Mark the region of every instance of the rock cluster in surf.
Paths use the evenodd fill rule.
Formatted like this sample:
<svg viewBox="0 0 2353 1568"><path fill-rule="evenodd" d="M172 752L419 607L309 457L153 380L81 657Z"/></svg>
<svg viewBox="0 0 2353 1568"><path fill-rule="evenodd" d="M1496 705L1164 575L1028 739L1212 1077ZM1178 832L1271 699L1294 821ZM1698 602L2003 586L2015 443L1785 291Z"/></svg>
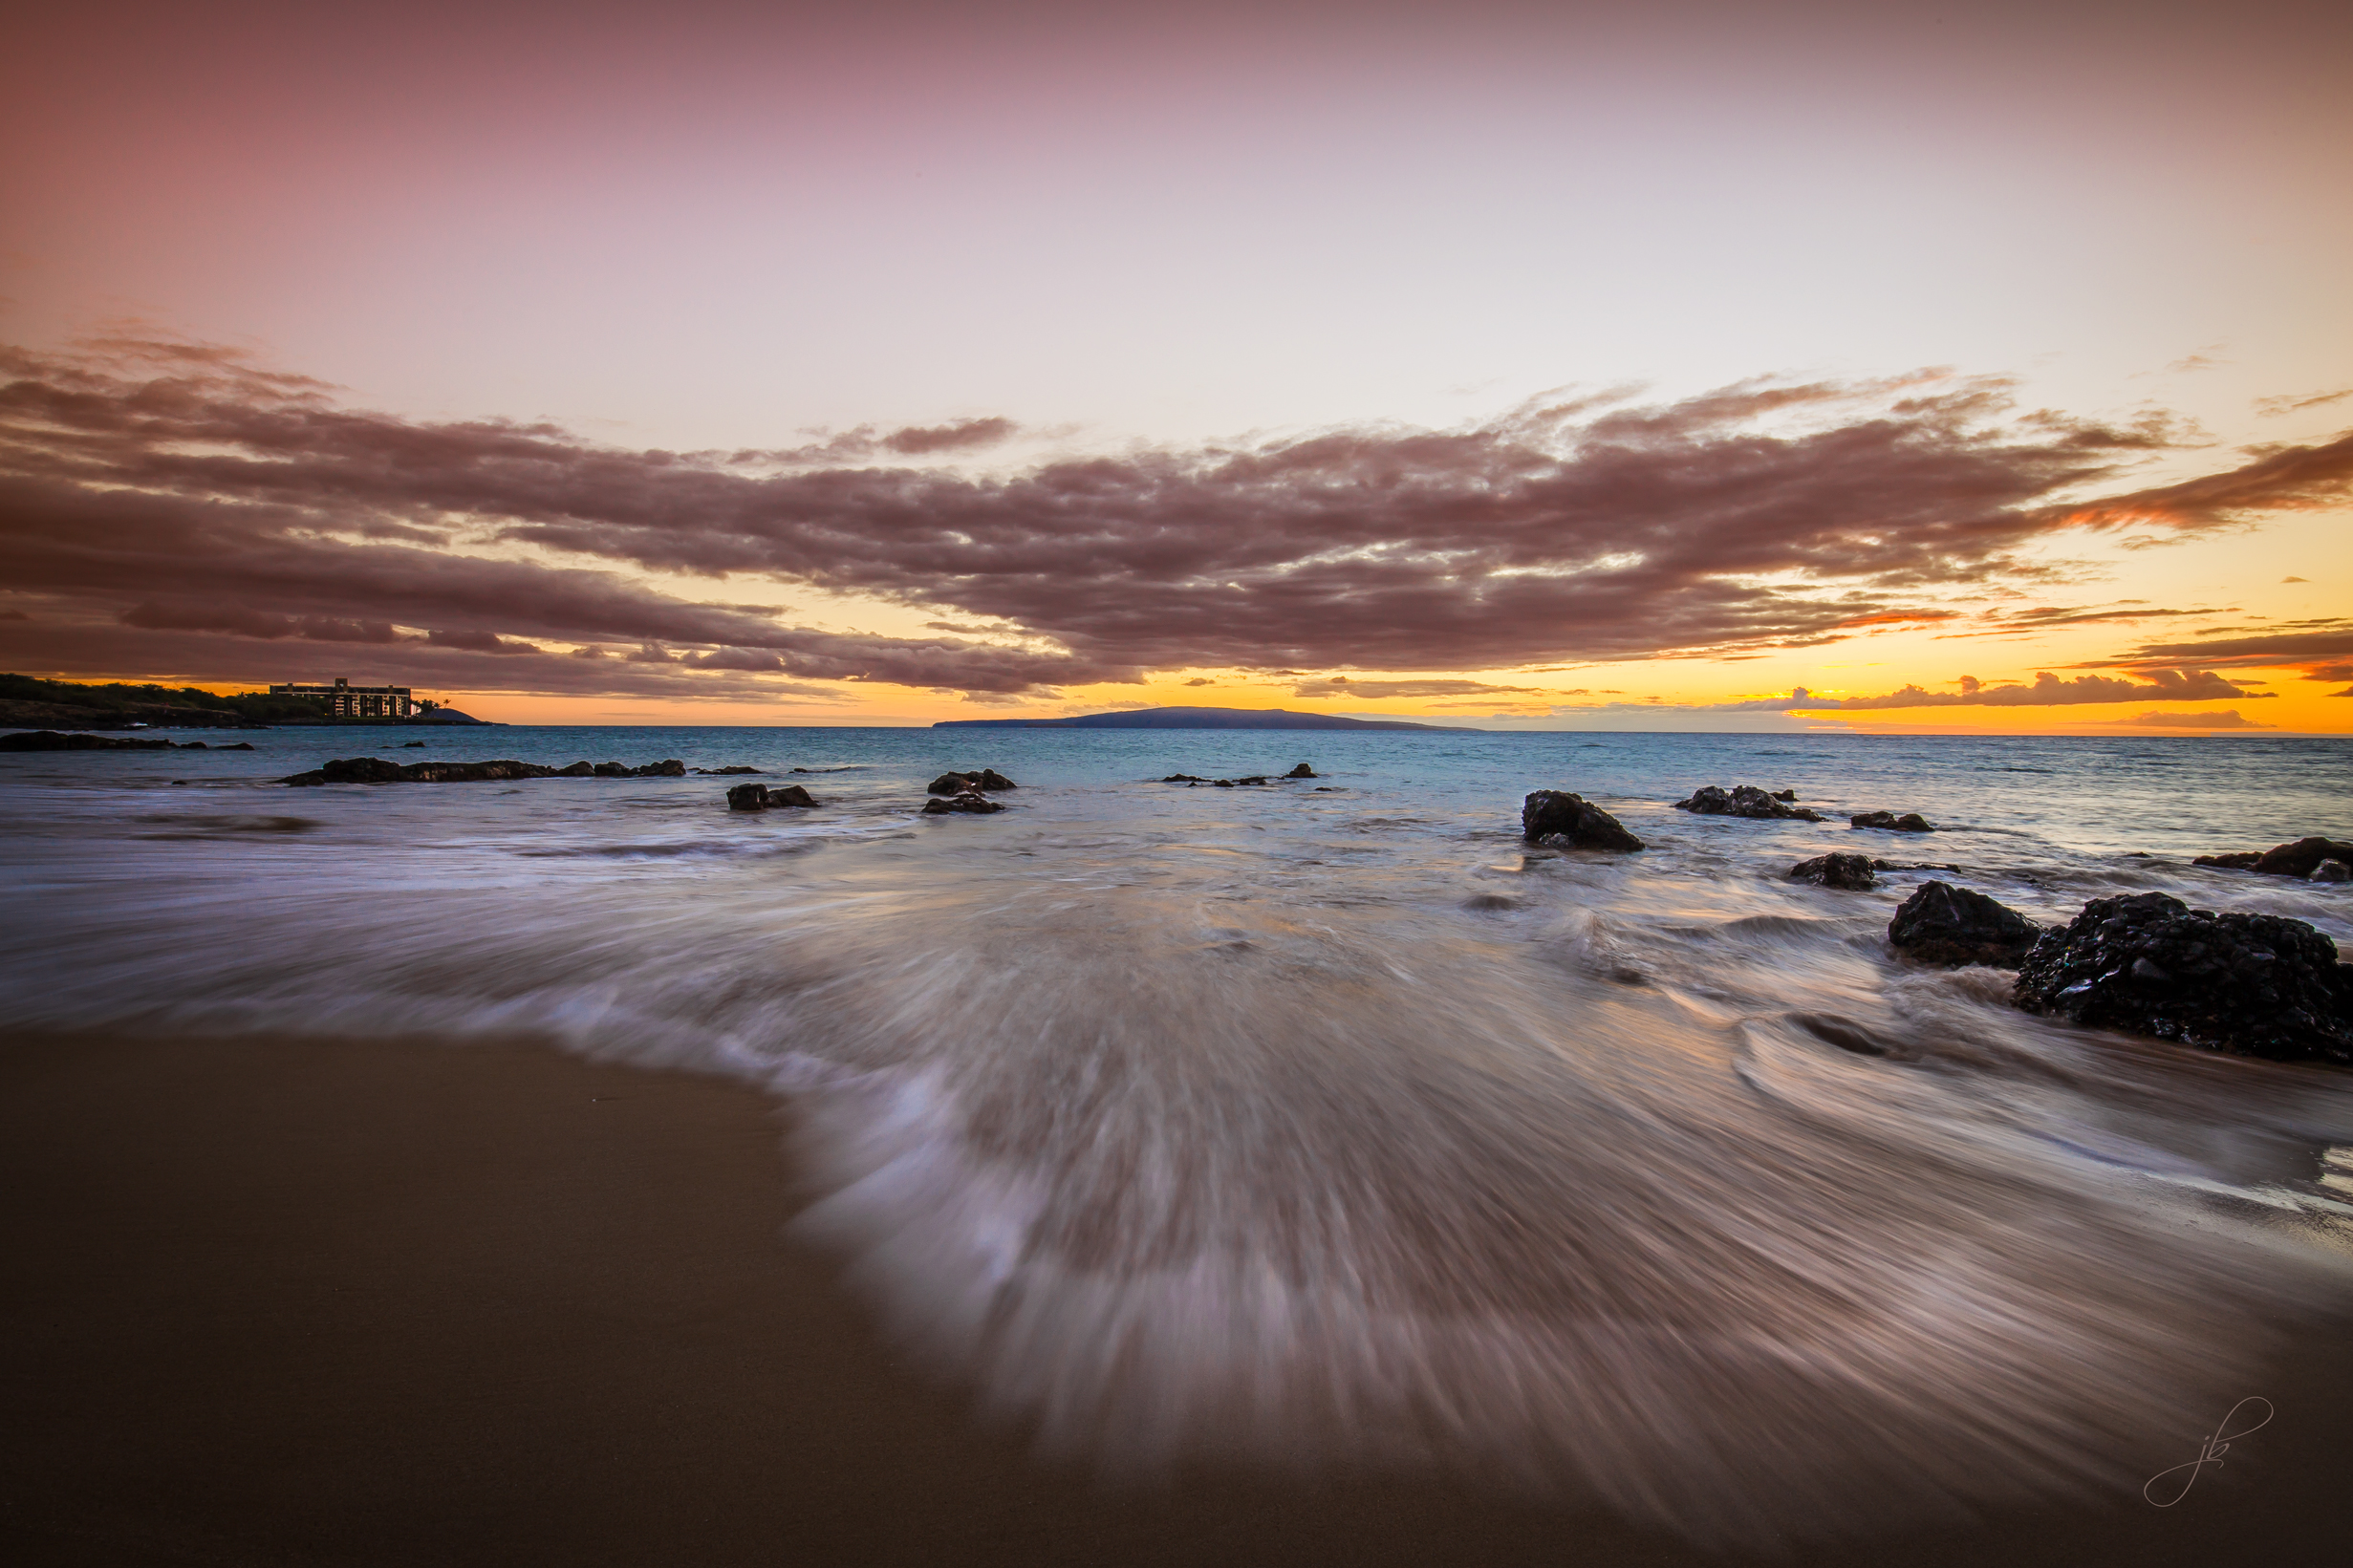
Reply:
<svg viewBox="0 0 2353 1568"><path fill-rule="evenodd" d="M1796 798L1793 791L1769 792L1753 785L1738 785L1730 790L1712 784L1696 789L1690 798L1673 803L1673 808L1699 814L1767 820L1799 820L1818 823L1824 820L1819 812L1788 804Z"/></svg>
<svg viewBox="0 0 2353 1568"><path fill-rule="evenodd" d="M749 811L792 807L816 807L822 804L811 796L805 786L797 784L768 786L758 784L745 784L730 787L725 794L730 810Z"/></svg>
<svg viewBox="0 0 2353 1568"><path fill-rule="evenodd" d="M938 796L951 796L970 791L988 792L1009 790L1018 787L1013 781L991 767L974 771L948 771L927 784L927 793Z"/></svg>
<svg viewBox="0 0 2353 1568"><path fill-rule="evenodd" d="M926 801L921 814L987 814L1004 810L1004 804L987 799L988 792L1018 788L1014 781L991 767L978 770L945 772L927 785L927 791L936 798Z"/></svg>
<svg viewBox="0 0 2353 1568"><path fill-rule="evenodd" d="M1249 775L1227 779L1179 773L1165 776L1159 782L1167 784L1183 784L1189 785L1208 784L1214 787L1266 786L1292 780L1309 780L1321 777L1307 763L1302 762L1288 772L1278 776Z"/></svg>
<svg viewBox="0 0 2353 1568"><path fill-rule="evenodd" d="M1850 827L1858 828L1875 828L1905 832L1923 833L1935 831L1934 827L1917 812L1898 814L1884 809L1850 815Z"/></svg>
<svg viewBox="0 0 2353 1568"><path fill-rule="evenodd" d="M2067 926L2045 932L2028 954L2012 997L2019 1008L2082 1024L2115 1028L2234 1054L2353 1065L2353 966L2340 961L2335 942L2305 922L2273 915L2191 910L2175 897L2154 891L2093 900Z"/></svg>
<svg viewBox="0 0 2353 1568"><path fill-rule="evenodd" d="M291 786L316 786L334 784L370 784L490 782L562 777L647 778L685 776L686 770L681 761L671 759L633 768L617 763L593 764L583 761L560 768L507 760L478 763L424 762L403 765L383 758L365 757L332 760L318 769L286 777L278 782Z"/></svg>
<svg viewBox="0 0 2353 1568"><path fill-rule="evenodd" d="M2353 843L2312 835L2264 850L2196 856L2191 864L2201 867L2244 870L2326 882L2353 881Z"/></svg>

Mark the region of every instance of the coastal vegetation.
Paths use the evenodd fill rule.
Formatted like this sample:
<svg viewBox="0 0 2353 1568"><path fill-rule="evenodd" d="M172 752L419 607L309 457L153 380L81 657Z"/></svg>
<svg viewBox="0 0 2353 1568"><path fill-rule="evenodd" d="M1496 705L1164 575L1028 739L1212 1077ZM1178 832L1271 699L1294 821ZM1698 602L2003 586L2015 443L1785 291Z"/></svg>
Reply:
<svg viewBox="0 0 2353 1568"><path fill-rule="evenodd" d="M169 688L157 684L67 682L10 673L0 675L0 722L20 724L62 722L86 727L119 727L135 722L152 725L201 726L328 721L324 704L314 699L252 693L221 695L194 687Z"/></svg>

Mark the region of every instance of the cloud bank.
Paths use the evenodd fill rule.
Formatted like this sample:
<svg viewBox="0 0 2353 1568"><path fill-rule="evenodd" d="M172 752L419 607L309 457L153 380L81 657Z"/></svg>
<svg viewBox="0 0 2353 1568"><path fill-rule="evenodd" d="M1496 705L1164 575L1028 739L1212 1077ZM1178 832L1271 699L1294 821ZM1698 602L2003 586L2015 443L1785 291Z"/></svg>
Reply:
<svg viewBox="0 0 2353 1568"><path fill-rule="evenodd" d="M12 662L53 668L283 668L291 644L367 647L373 667L443 683L554 690L770 689L781 680L879 682L1000 698L1178 669L1480 671L1531 663L1741 655L1833 642L1877 626L1949 618L1938 592L2049 580L2038 548L2056 535L2154 526L2183 535L2342 499L2353 474L2353 440L2271 451L2200 479L2077 502L2171 440L2161 418L2123 427L2013 409L2005 382L1928 376L1878 382L1751 382L1664 404L1593 398L1543 401L1456 431L1367 425L1241 443L1055 461L999 475L939 465L1011 437L1009 419L848 435L785 450L686 454L602 446L543 423L415 421L341 407L321 385L200 346L115 342L76 356L0 352L0 572L14 593L0 648ZM772 601L815 589L1014 629L1011 634L892 637L794 626L779 603L738 603L744 586ZM1365 696L1489 695L1541 690L1433 680L1351 685ZM713 585L693 598L657 588L647 574ZM557 658L547 644L588 645L613 657Z"/></svg>
<svg viewBox="0 0 2353 1568"><path fill-rule="evenodd" d="M2141 700L2192 700L2267 698L2276 694L2250 691L2211 671L2173 670L2153 670L2147 680L2087 676L2065 680L2049 672L2039 672L2034 682L1988 685L1972 677L1960 677L1956 692L1931 692L1912 683L1886 695L1827 699L1816 698L1803 687L1795 688L1789 699L1772 705L1810 711L1895 709L1959 706L2035 707Z"/></svg>

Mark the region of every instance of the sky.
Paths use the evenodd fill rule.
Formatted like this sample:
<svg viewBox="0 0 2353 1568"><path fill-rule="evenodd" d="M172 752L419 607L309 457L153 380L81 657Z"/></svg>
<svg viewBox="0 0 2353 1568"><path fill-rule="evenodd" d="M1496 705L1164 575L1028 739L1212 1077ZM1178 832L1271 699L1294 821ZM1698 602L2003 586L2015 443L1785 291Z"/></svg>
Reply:
<svg viewBox="0 0 2353 1568"><path fill-rule="evenodd" d="M2230 734L2353 732L2353 11L2340 4L1121 4L166 6L98 1L17 22L0 64L0 666L32 675L244 688L286 678L394 682L510 722L900 723L1190 703L1411 718L1488 727Z"/></svg>

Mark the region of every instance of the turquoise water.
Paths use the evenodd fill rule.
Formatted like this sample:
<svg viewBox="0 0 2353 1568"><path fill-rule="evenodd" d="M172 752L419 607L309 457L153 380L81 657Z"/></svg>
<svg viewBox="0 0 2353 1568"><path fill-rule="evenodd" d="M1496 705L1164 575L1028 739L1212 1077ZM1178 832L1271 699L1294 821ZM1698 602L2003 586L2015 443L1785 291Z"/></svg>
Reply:
<svg viewBox="0 0 2353 1568"><path fill-rule="evenodd" d="M2353 1109L2347 1075L2220 1058L2019 1015L1998 972L1908 969L1881 939L1895 903L1929 874L1982 889L2046 921L2107 892L2161 888L2198 905L2286 913L2353 938L2353 890L2190 868L2189 855L2353 830L2353 743L2331 741L494 727L245 733L256 751L0 756L10 1016L29 1024L236 1031L534 1038L602 1056L743 1076L794 1101L812 1203L798 1233L835 1251L896 1334L1056 1448L1137 1471L1204 1453L1287 1465L1450 1466L1594 1497L1712 1539L1807 1533L2018 1495L2139 1486L2142 1459L2347 1300ZM819 796L819 810L729 813L717 778L286 789L271 779L380 746L392 758L755 764ZM1520 797L1543 786L1597 799L1651 845L1629 857L1531 850L1518 841ZM1668 804L1705 783L1793 788L1824 825L1690 818ZM1962 870L1889 872L1879 891L1845 893L1787 882L1796 859L1851 848ZM995 766L1020 783L997 816L920 818L923 783L947 767ZM1280 773L1305 760L1323 777L1259 789L1169 786L1162 774ZM1846 812L1920 809L1945 830L1925 838L1849 829Z"/></svg>

